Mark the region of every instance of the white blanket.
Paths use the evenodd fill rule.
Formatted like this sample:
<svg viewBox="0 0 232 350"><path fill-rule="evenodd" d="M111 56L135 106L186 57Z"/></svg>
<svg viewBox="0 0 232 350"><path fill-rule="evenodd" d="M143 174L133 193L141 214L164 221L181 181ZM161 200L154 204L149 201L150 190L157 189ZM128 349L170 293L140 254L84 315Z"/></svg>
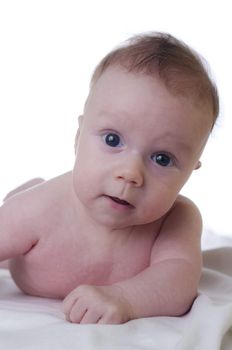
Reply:
<svg viewBox="0 0 232 350"><path fill-rule="evenodd" d="M216 247L203 252L204 267L199 289L199 295L188 313L181 317L157 317L134 320L122 325L79 325L66 322L62 313L60 301L26 296L19 291L6 270L0 270L0 349L15 350L67 349L72 350L76 349L91 350L112 350L116 349L125 350L135 349L140 350L228 350L232 348L232 240L219 237L215 240L206 241L202 243Z"/></svg>

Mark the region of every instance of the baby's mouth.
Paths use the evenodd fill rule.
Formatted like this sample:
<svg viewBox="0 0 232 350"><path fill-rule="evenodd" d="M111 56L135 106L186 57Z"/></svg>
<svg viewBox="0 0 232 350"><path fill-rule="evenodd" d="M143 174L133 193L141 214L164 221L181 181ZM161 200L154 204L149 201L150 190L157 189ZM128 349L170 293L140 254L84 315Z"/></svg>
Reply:
<svg viewBox="0 0 232 350"><path fill-rule="evenodd" d="M133 207L130 203L117 197L115 197L109 196L110 199L116 203L117 203L124 206Z"/></svg>

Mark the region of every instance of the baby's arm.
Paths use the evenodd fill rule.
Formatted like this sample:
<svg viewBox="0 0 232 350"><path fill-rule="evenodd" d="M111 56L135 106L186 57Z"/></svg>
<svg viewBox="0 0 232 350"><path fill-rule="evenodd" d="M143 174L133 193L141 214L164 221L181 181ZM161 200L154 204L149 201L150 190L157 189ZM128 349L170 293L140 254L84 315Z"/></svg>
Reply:
<svg viewBox="0 0 232 350"><path fill-rule="evenodd" d="M3 200L4 202L13 196L18 193L26 190L36 185L40 184L45 181L44 179L40 178L34 178L30 180L7 193L7 194ZM3 221L1 224L1 215L2 215L2 217L6 215L5 205L3 210L1 206L0 209L0 231L2 232L4 229L1 225L3 225ZM0 254L0 268L6 268L6 270L9 266L9 264L8 260L6 260L2 261L1 256ZM14 209L9 209L9 207L7 207L12 216L13 215ZM1 237L1 233L0 234L0 240L2 239ZM18 212L18 207L17 210ZM0 249L1 251L1 247Z"/></svg>
<svg viewBox="0 0 232 350"><path fill-rule="evenodd" d="M125 298L128 298L133 306L133 313L134 317L163 315L174 316L181 315L187 312L197 294L198 283L201 275L202 259L200 245L202 226L202 222L200 213L193 203L183 197L171 211L163 224L162 229L153 247L150 266L138 275L131 279L117 284L122 287Z"/></svg>
<svg viewBox="0 0 232 350"><path fill-rule="evenodd" d="M0 208L0 261L6 260L27 252L34 246L37 241L35 234L30 227L31 220L29 208L32 206L30 202L26 203L26 201L22 200L20 196L9 198Z"/></svg>
<svg viewBox="0 0 232 350"><path fill-rule="evenodd" d="M197 289L201 273L202 258L200 248L200 241L202 226L201 217L198 210L193 203L182 197L175 205L168 215L164 222L160 233L153 247L151 257L150 266L136 276L110 286L81 286L77 288L67 296L64 302L64 311L68 320L73 322L90 323L121 323L132 319L144 317L165 315L170 316L176 316L181 315L188 311L194 299L197 295Z"/></svg>

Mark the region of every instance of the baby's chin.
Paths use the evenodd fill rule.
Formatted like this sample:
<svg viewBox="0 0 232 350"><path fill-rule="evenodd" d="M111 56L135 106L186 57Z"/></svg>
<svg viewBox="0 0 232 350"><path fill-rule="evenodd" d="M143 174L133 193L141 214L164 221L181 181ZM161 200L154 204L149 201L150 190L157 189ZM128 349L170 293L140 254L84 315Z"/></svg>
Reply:
<svg viewBox="0 0 232 350"><path fill-rule="evenodd" d="M107 215L102 215L99 217L95 215L90 218L94 221L97 230L97 228L110 231L122 231L131 232L132 229L139 227L143 227L147 225L153 225L156 221L160 221L158 220L151 220L153 219L148 220L144 220L144 218L140 220L139 219L139 218L134 219L127 217L129 218L122 218L114 217Z"/></svg>

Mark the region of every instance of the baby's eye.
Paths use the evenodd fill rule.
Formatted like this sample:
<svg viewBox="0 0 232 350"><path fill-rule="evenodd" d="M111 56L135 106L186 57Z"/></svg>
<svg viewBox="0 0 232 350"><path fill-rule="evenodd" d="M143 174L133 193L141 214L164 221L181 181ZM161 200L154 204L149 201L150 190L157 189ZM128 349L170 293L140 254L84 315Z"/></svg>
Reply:
<svg viewBox="0 0 232 350"><path fill-rule="evenodd" d="M113 147L118 147L121 143L121 141L120 136L114 133L109 133L103 136L104 141L108 146Z"/></svg>
<svg viewBox="0 0 232 350"><path fill-rule="evenodd" d="M164 153L158 153L153 155L152 154L151 159L159 165L163 167L169 167L173 165L173 162L170 156Z"/></svg>

